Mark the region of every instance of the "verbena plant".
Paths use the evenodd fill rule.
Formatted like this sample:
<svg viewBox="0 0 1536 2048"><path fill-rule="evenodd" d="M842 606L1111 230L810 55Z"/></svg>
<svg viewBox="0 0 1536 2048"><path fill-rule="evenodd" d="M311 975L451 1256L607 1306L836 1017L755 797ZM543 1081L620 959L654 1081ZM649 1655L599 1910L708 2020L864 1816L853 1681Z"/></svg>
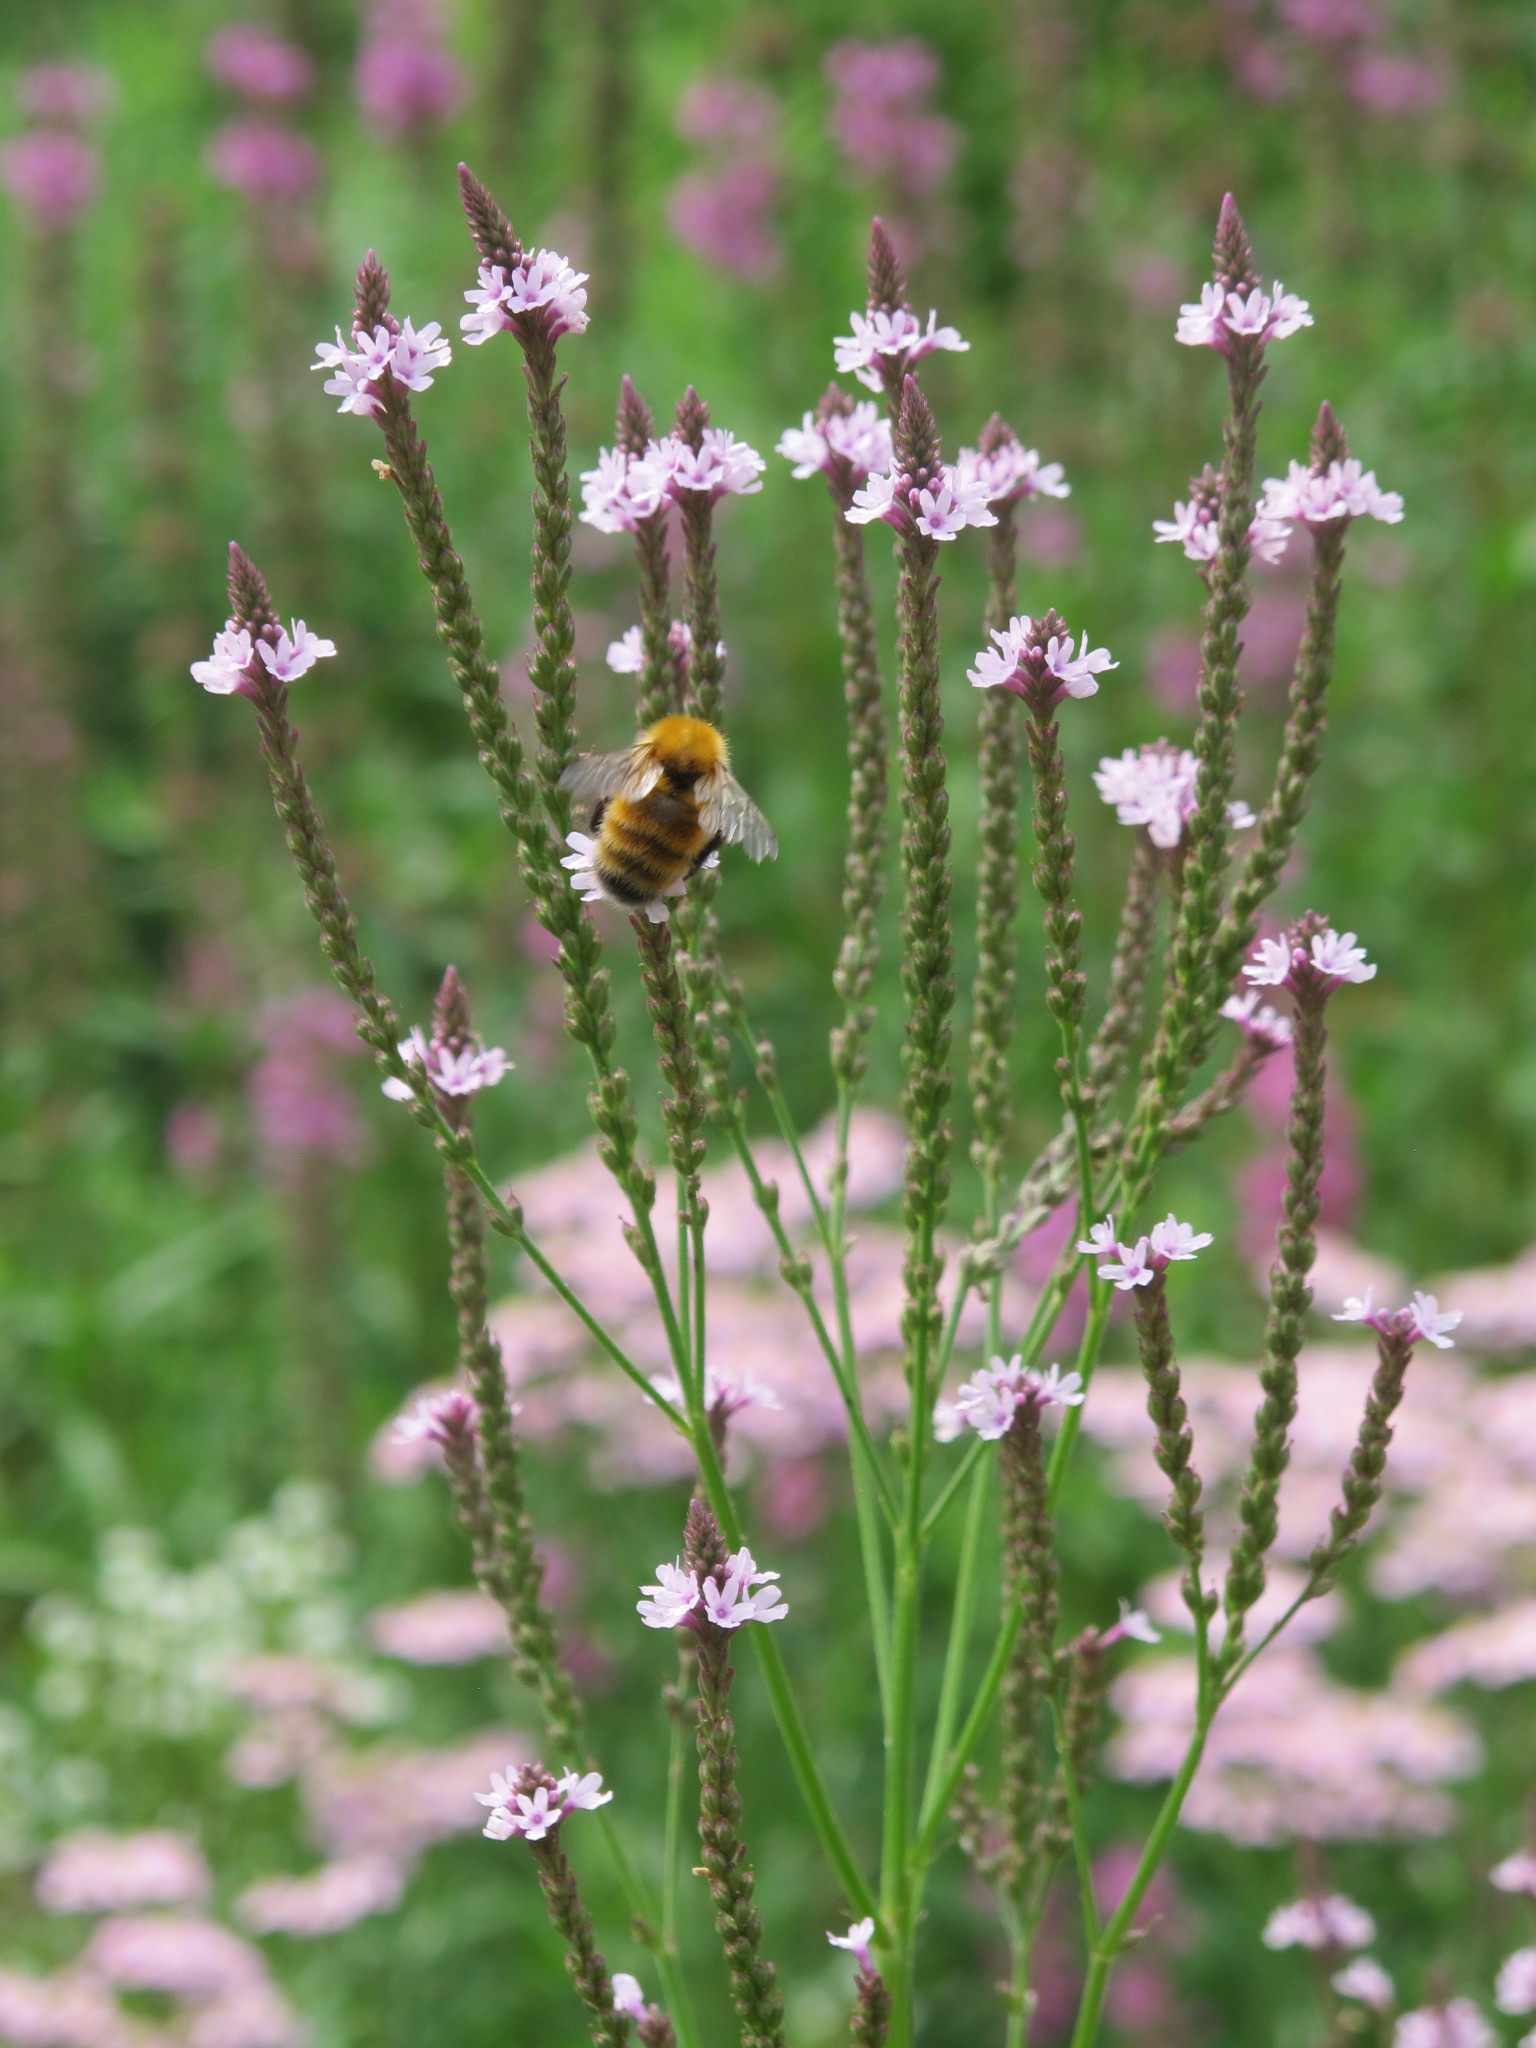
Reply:
<svg viewBox="0 0 1536 2048"><path fill-rule="evenodd" d="M1304 301L1261 284L1236 206L1223 205L1211 281L1179 320L1178 340L1220 356L1231 394L1221 455L1159 532L1197 563L1206 588L1198 717L1192 751L1150 746L1102 764L1098 789L1136 833L1107 990L1089 1006L1058 714L1116 665L1057 616L1017 616L1015 507L1067 487L999 418L949 463L919 377L923 358L964 341L911 312L899 263L878 221L871 236L867 304L836 352L874 399L832 388L779 451L829 486L851 775L832 1067L838 1144L826 1186L811 1176L774 1064L721 955L715 866L629 920L654 1033L675 1210L676 1264L661 1256L655 1171L641 1154L632 1084L619 1064L602 925L585 906L592 870L561 779L578 754L570 574L572 505L557 349L586 328L584 279L553 251L526 252L491 195L465 170L461 192L479 263L466 340L510 335L523 355L534 482L532 749L509 715L415 417L414 401L451 357L438 329L394 317L386 272L371 254L358 271L352 328L320 351L328 391L383 434L379 474L397 487L475 743L566 986L565 1026L590 1058L598 1157L624 1195L628 1244L651 1286L673 1373L653 1383L547 1257L476 1151L471 1103L506 1065L475 1038L466 993L450 968L428 1032L407 1033L364 954L288 716L288 685L334 648L297 621L284 631L254 563L231 550L229 620L197 680L251 701L276 803L327 958L391 1093L433 1137L443 1162L462 1386L421 1406L408 1426L439 1445L481 1585L507 1612L514 1665L543 1710L549 1764L511 1771L486 1794L488 1836L529 1846L596 2042L700 2043L678 1957L682 1743L691 1727L699 1749L699 1836L745 2048L774 2048L786 2039L777 1973L758 1913L731 1717L734 1636L745 1626L813 1830L847 1898L856 2042L915 2040L924 1890L934 1862L958 1842L991 1885L1014 1958L1002 2025L1011 2045L1028 2034L1031 1949L1054 1871L1072 1858L1089 1960L1073 2044L1096 2040L1107 1982L1170 1840L1221 1703L1298 1608L1328 1587L1373 1511L1411 1352L1455 1325L1427 1295L1398 1311L1349 1304L1378 1333L1379 1361L1336 1507L1295 1601L1256 1641L1248 1622L1265 1588L1308 1311L1321 1164L1327 1002L1376 970L1319 915L1262 938L1259 919L1295 843L1321 753L1346 536L1355 517L1400 518L1323 405L1307 462L1256 489L1258 402L1270 346L1311 323ZM607 1800L541 1587L502 1359L487 1326L486 1227L519 1248L611 1360L689 1443L698 1478L679 1553L642 1591L640 1618L677 1634L681 1672L660 1872L635 1869L607 1822ZM710 1348L708 1215L699 1177L711 1129L738 1154L843 1405L885 1742L881 1841L854 1840L835 1810L774 1629L791 1609L751 1555L724 1463L731 1416L753 1393ZM1139 1615L1059 1641L1054 1521L1117 1289L1129 1295L1195 1642L1196 1696L1187 1753L1113 1912L1096 1900L1082 1810L1097 1751L1108 1652L1151 1628ZM1288 1168L1239 1533L1223 1574L1208 1563L1195 1448L1183 1396L1165 1279L1211 1240L1171 1215L1143 1230L1161 1164L1232 1106L1265 1059L1289 1042L1295 1057ZM626 378L614 446L584 478L587 519L634 537L641 624L630 646L640 726L677 712L720 723L724 672L712 527L719 499L758 490L763 459L717 427L690 387L665 435ZM866 1423L849 1304L845 1202L853 1111L865 1080L886 866L893 707L899 830L906 1422L882 1443ZM987 644L969 672L980 702L978 924L967 1068L982 1202L946 1285L939 1233L949 1210L955 958L937 593L940 549L971 526L987 529ZM1310 595L1273 786L1257 819L1231 800L1250 562L1302 530L1311 549ZM1060 1131L1011 1191L1005 1185L1026 758L1049 1007L1059 1026ZM663 2005L605 1967L564 1843L568 1815L591 1809L655 1960ZM739 1040L797 1164L814 1220L813 1256L793 1243L758 1164L730 1067ZM919 1616L935 1531L953 1513L965 1527L935 1714L919 1714ZM1004 1330L1002 1273L1022 1238L1069 1202L1077 1223L1022 1332ZM898 569L895 707L878 656L865 549L874 522L892 527ZM996 1468L1004 1593L979 1683L969 1677ZM987 1360L951 1403L940 1400L970 1296L984 1304ZM1081 1280L1088 1310L1074 1365L1044 1365L1064 1304ZM683 559L683 618L671 615L672 541ZM995 1722L999 1763L984 1776L977 1752Z"/></svg>

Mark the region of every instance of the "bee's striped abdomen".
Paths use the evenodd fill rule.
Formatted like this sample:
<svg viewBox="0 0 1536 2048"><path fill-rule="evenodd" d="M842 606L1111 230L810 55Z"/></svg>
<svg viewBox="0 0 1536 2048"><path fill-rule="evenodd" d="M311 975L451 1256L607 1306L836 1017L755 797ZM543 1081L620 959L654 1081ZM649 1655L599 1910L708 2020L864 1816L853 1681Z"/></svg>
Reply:
<svg viewBox="0 0 1536 2048"><path fill-rule="evenodd" d="M708 840L698 822L697 805L661 790L636 803L616 796L602 813L593 865L603 890L622 905L635 906L661 898L689 874Z"/></svg>

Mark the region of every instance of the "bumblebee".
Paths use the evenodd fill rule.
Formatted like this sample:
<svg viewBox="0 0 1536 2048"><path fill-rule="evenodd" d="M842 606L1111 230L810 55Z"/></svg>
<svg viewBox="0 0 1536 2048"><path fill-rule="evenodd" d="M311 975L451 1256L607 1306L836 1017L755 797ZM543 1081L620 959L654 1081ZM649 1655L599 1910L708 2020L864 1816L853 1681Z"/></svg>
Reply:
<svg viewBox="0 0 1536 2048"><path fill-rule="evenodd" d="M630 911L641 910L657 923L667 916L665 899L679 895L693 873L715 861L722 845L740 843L754 862L777 856L778 846L771 826L730 773L725 737L710 723L693 717L669 716L652 725L626 751L583 755L564 770L559 783L580 804L590 801L589 836L574 831L567 840L575 851L562 862L588 901L601 895Z"/></svg>

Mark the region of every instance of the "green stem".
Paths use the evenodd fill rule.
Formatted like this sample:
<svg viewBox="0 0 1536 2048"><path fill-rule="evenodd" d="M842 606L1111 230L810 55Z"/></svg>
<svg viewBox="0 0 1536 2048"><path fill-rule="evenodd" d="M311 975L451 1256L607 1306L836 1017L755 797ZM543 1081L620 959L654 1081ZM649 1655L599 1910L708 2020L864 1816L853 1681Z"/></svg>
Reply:
<svg viewBox="0 0 1536 2048"><path fill-rule="evenodd" d="M1077 1872L1083 1922L1087 1949L1092 1953L1100 1938L1100 1924L1096 1900L1091 1858L1084 1819L1081 1791L1074 1766L1059 1689L1052 1695L1051 1710Z"/></svg>
<svg viewBox="0 0 1536 2048"><path fill-rule="evenodd" d="M951 1745L963 1690L990 1501L991 1463L969 1454L963 1469L972 1474L960 1560L952 1609L951 1626L923 1800L925 1809L942 1762ZM984 1453L988 1447L977 1437L974 1444L975 1453Z"/></svg>

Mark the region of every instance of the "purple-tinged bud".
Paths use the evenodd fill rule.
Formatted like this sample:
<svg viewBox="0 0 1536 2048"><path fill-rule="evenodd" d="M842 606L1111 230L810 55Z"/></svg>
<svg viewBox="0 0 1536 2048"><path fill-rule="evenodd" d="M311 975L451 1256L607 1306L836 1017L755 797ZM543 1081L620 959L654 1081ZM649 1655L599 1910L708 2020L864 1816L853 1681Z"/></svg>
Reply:
<svg viewBox="0 0 1536 2048"><path fill-rule="evenodd" d="M466 992L455 968L450 965L445 972L435 1000L433 1014L433 1044L442 1046L457 1057L472 1043L473 1035L470 1008Z"/></svg>
<svg viewBox="0 0 1536 2048"><path fill-rule="evenodd" d="M729 1549L715 1517L707 1505L695 1497L690 1502L684 1533L684 1559L687 1569L697 1574L700 1584L711 1577L722 1584L726 1578L730 1555Z"/></svg>
<svg viewBox="0 0 1536 2048"><path fill-rule="evenodd" d="M833 381L827 388L816 408L816 419L819 426L824 428L833 418L850 418L856 407L856 400L840 386Z"/></svg>
<svg viewBox="0 0 1536 2048"><path fill-rule="evenodd" d="M903 268L881 220L877 215L872 222L867 264L868 311L891 314L908 307L907 284Z"/></svg>
<svg viewBox="0 0 1536 2048"><path fill-rule="evenodd" d="M399 324L389 312L391 290L388 273L371 248L357 270L355 282L355 308L353 326L354 335L373 336L381 325L393 336L399 336Z"/></svg>
<svg viewBox="0 0 1536 2048"><path fill-rule="evenodd" d="M1249 292L1257 288L1260 281L1250 240L1235 201L1229 191L1223 199L1214 241L1213 256L1213 278L1225 291Z"/></svg>
<svg viewBox="0 0 1536 2048"><path fill-rule="evenodd" d="M1326 399L1321 405L1310 443L1310 468L1315 475L1323 475L1334 462L1344 463L1348 456L1348 446L1345 432Z"/></svg>
<svg viewBox="0 0 1536 2048"><path fill-rule="evenodd" d="M631 458L643 457L654 434L654 418L650 408L641 397L628 374L622 379L620 396L616 416L615 445L625 455Z"/></svg>
<svg viewBox="0 0 1536 2048"><path fill-rule="evenodd" d="M697 455L703 449L704 434L710 423L709 409L691 384L677 404L675 415L675 431L678 439Z"/></svg>
<svg viewBox="0 0 1536 2048"><path fill-rule="evenodd" d="M271 602L268 588L262 575L238 543L231 541L229 549L228 586L231 615L237 627L249 630L254 637L264 634L274 639L280 629L280 622Z"/></svg>
<svg viewBox="0 0 1536 2048"><path fill-rule="evenodd" d="M909 488L915 490L933 487L942 474L942 457L938 432L931 409L915 378L909 374L903 380L902 395L893 438L896 469L908 480Z"/></svg>
<svg viewBox="0 0 1536 2048"><path fill-rule="evenodd" d="M461 162L459 169L461 200L481 263L488 267L500 267L507 277L523 262L523 248L509 220L484 185Z"/></svg>
<svg viewBox="0 0 1536 2048"><path fill-rule="evenodd" d="M1002 418L1000 414L994 412L982 430L978 440L978 450L984 456L994 456L1006 448L1018 445L1018 438L1014 431Z"/></svg>

